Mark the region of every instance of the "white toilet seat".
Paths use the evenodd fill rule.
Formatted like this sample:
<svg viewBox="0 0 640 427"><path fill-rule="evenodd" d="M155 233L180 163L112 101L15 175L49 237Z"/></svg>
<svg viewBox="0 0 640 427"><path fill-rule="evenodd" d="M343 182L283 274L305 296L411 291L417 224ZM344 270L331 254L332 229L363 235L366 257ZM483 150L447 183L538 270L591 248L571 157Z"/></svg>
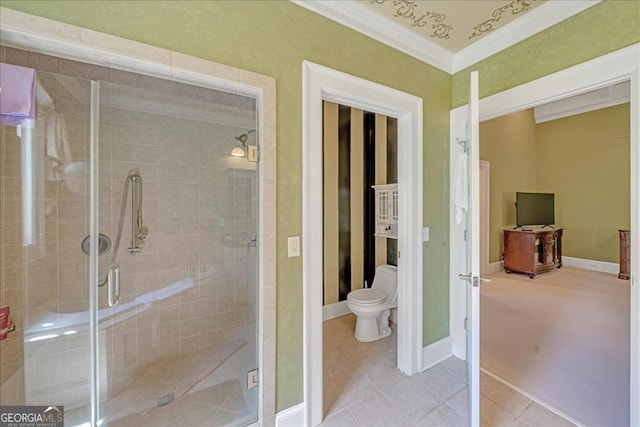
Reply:
<svg viewBox="0 0 640 427"><path fill-rule="evenodd" d="M391 335L392 330L389 324L391 309L397 307L397 267L389 265L381 265L377 267L371 288L358 289L348 293L346 302L349 309L356 317L355 337L358 341L365 342L375 341Z"/></svg>
<svg viewBox="0 0 640 427"><path fill-rule="evenodd" d="M348 301L354 304L362 306L370 306L379 305L385 302L387 296L385 293L372 288L363 288L350 292L347 297Z"/></svg>

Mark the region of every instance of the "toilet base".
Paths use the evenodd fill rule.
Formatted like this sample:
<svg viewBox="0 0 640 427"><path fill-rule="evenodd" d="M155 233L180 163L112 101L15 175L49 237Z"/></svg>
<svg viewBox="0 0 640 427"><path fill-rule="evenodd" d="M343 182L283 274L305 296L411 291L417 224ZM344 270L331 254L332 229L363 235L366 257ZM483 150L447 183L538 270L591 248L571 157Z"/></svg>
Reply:
<svg viewBox="0 0 640 427"><path fill-rule="evenodd" d="M386 309L378 317L371 317L363 315L357 315L355 331L355 338L361 342L372 342L389 336L392 332L389 322L389 318L390 310Z"/></svg>

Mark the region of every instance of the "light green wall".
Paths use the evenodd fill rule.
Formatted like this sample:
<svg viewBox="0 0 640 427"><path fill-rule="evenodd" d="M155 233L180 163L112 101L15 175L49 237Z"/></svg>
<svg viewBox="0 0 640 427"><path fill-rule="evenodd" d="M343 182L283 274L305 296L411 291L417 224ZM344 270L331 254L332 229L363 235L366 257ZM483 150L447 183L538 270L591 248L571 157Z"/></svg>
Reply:
<svg viewBox="0 0 640 427"><path fill-rule="evenodd" d="M277 82L277 308L277 411L302 402L302 258L287 258L286 237L301 234L302 227L301 64L305 59L413 94L424 99L424 221L431 229L431 240L424 250L424 341L426 345L448 336L449 314L448 265L449 173L448 169L449 109L451 98L451 76L375 41L286 1L1 1L3 6L226 64L275 77Z"/></svg>
<svg viewBox="0 0 640 427"><path fill-rule="evenodd" d="M467 104L469 75L472 70L479 70L480 99L494 94L622 48L640 41L640 0L606 0L558 24L480 62L454 75L452 85L452 107Z"/></svg>
<svg viewBox="0 0 640 427"><path fill-rule="evenodd" d="M516 224L515 201L515 192L520 191L535 191L537 170L536 127L532 108L506 116L480 123L480 159L490 162L490 201L489 262L496 262L502 260L502 230L506 227L512 227Z"/></svg>
<svg viewBox="0 0 640 427"><path fill-rule="evenodd" d="M617 229L630 227L630 114L629 103L539 124L537 128L537 190L543 192L554 192L556 201L556 223L565 228L563 239L563 255L580 258L611 262L619 262L619 246Z"/></svg>

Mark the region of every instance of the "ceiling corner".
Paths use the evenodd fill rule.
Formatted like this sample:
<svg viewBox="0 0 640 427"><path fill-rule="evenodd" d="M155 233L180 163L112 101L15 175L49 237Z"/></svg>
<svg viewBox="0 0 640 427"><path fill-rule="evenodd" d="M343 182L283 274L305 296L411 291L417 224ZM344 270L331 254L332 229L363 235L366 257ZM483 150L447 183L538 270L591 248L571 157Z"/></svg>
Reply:
<svg viewBox="0 0 640 427"><path fill-rule="evenodd" d="M463 49L454 53L421 35L353 0L289 0L293 3L356 31L450 74L454 74L465 69L558 23L601 2L602 0L549 1Z"/></svg>
<svg viewBox="0 0 640 427"><path fill-rule="evenodd" d="M452 73L456 73L511 46L515 45L521 41L597 4L602 0L574 0L572 1L549 1L518 19L506 25L455 54L451 65Z"/></svg>
<svg viewBox="0 0 640 427"><path fill-rule="evenodd" d="M454 54L446 49L421 36L416 34L399 24L389 20L354 1L336 0L319 1L309 0L289 0L293 3L361 33L367 36L439 69L451 74Z"/></svg>

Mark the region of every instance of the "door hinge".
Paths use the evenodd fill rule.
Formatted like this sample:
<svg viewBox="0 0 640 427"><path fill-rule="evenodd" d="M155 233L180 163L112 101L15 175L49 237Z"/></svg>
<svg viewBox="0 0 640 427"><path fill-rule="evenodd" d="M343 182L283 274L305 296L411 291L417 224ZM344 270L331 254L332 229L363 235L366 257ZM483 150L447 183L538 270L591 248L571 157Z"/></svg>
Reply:
<svg viewBox="0 0 640 427"><path fill-rule="evenodd" d="M400 251L398 251L397 256L398 259L400 259Z"/></svg>
<svg viewBox="0 0 640 427"><path fill-rule="evenodd" d="M257 386L259 381L258 378L258 371L256 368L255 370L249 371L247 375L247 389L249 389L253 388Z"/></svg>
<svg viewBox="0 0 640 427"><path fill-rule="evenodd" d="M466 243L467 239L468 231L466 228L464 231L464 240Z"/></svg>
<svg viewBox="0 0 640 427"><path fill-rule="evenodd" d="M464 329L467 330L468 328L467 329L468 323L468 318L465 318L464 321Z"/></svg>

